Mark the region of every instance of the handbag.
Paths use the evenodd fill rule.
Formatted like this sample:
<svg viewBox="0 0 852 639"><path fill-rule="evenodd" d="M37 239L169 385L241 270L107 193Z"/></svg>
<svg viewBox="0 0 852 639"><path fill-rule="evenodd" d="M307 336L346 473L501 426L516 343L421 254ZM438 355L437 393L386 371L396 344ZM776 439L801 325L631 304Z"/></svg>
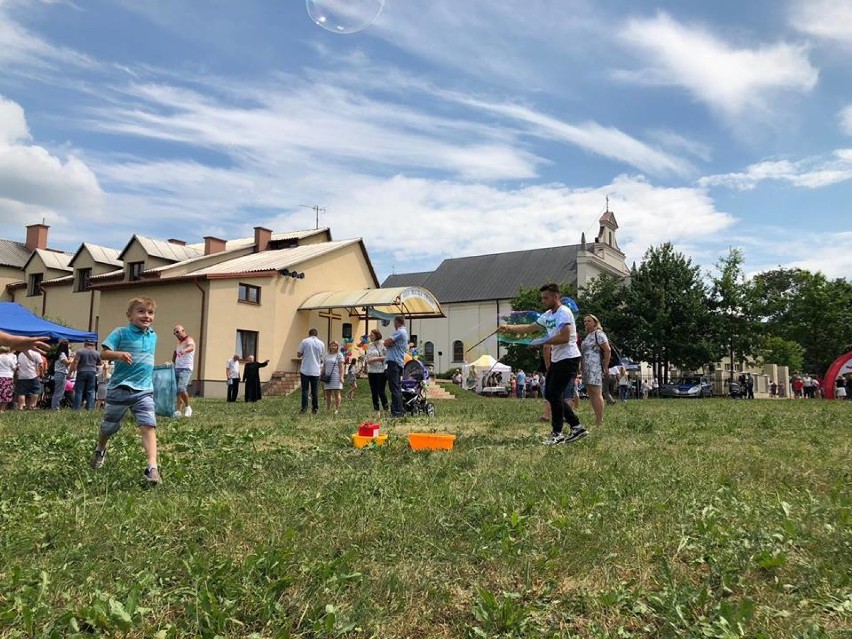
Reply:
<svg viewBox="0 0 852 639"><path fill-rule="evenodd" d="M325 364L323 366L323 370L321 375L320 380L323 384L327 384L331 381L332 373L330 372L326 372L327 368Z"/></svg>

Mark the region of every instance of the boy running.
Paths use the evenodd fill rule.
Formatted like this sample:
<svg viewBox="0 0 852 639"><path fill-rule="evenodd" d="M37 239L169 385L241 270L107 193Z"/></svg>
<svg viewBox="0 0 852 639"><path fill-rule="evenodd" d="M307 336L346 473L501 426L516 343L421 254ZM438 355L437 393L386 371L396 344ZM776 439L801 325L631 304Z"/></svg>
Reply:
<svg viewBox="0 0 852 639"><path fill-rule="evenodd" d="M96 448L91 461L91 466L96 469L101 467L105 460L108 440L119 430L121 421L128 410L132 412L139 428L143 447L147 457L147 464L144 474L144 480L157 485L161 480L157 465L156 421L153 394L153 370L157 337L151 326L155 318L156 303L149 297L136 297L130 301L127 312L130 325L114 329L102 343L102 359L116 362L108 387L105 412Z"/></svg>

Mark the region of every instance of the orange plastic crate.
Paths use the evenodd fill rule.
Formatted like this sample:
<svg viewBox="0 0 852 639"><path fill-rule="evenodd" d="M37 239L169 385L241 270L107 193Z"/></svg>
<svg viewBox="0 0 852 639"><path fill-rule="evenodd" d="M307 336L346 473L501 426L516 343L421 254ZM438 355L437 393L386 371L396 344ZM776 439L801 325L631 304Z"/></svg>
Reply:
<svg viewBox="0 0 852 639"><path fill-rule="evenodd" d="M453 448L456 435L449 434L429 433L411 433L409 436L409 444L413 450L450 450Z"/></svg>

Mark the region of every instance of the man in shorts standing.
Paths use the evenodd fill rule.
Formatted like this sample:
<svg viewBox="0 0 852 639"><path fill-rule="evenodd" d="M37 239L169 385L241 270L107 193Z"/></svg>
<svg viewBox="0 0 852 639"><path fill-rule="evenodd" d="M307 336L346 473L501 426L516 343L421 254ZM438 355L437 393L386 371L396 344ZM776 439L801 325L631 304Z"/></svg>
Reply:
<svg viewBox="0 0 852 639"><path fill-rule="evenodd" d="M173 355L177 388L177 408L173 417L191 417L192 413L188 391L188 387L194 365L195 342L186 332L183 326L179 325L174 327L173 333L178 342ZM186 407L182 414L182 407Z"/></svg>

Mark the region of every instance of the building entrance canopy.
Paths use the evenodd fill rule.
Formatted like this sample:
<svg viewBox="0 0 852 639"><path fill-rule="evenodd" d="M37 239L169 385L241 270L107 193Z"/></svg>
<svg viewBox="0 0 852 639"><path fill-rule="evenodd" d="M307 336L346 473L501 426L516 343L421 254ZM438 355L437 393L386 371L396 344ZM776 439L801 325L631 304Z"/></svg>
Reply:
<svg viewBox="0 0 852 639"><path fill-rule="evenodd" d="M387 288L321 292L311 296L300 306L300 310L315 310L346 309L362 317L375 317L384 318L389 316L402 315L408 319L441 318L444 314L435 296L429 290L419 287Z"/></svg>

